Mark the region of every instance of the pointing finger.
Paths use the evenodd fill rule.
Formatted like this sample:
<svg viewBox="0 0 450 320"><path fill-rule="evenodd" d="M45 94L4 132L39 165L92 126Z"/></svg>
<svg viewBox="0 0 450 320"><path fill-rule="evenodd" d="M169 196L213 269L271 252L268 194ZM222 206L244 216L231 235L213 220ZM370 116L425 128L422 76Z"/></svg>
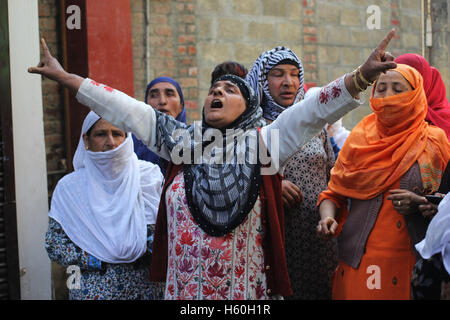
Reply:
<svg viewBox="0 0 450 320"><path fill-rule="evenodd" d="M41 38L41 44L43 51L43 52L46 57L51 57L50 51L49 50L47 46L44 38Z"/></svg>
<svg viewBox="0 0 450 320"><path fill-rule="evenodd" d="M376 49L384 52L387 48L390 42L396 33L395 28L393 28L388 34L380 43Z"/></svg>

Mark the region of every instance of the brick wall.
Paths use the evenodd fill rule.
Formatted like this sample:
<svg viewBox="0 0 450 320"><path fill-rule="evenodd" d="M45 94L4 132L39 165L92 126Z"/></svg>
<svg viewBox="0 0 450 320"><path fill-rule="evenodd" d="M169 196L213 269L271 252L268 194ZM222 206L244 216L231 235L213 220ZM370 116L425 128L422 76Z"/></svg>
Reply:
<svg viewBox="0 0 450 320"><path fill-rule="evenodd" d="M44 127L46 151L49 193L49 197L57 181L66 171L66 160L64 116L63 92L59 85L53 81L43 78L42 85L44 116ZM39 12L39 22L40 36L45 38L47 45L54 56L61 61L62 60L59 11L60 0L39 0L38 4Z"/></svg>
<svg viewBox="0 0 450 320"><path fill-rule="evenodd" d="M197 65L196 30L195 1L185 0L176 1L164 0L150 0L149 39L145 40L146 30L147 4L145 0L131 0L132 19L135 83L135 94L136 98L143 100L145 96L145 90L147 83L156 77L163 76L172 77L178 81L183 90L188 119L190 121L201 118L198 106L198 72ZM147 64L150 69L147 75ZM146 59L148 49L149 59Z"/></svg>
<svg viewBox="0 0 450 320"><path fill-rule="evenodd" d="M421 0L369 0L365 1L347 0L328 1L324 0L245 0L152 0L150 11L150 79L160 75L169 75L179 80L188 101L188 121L200 119L201 108L209 87L211 72L215 65L226 60L235 60L244 64L249 68L261 52L279 45L285 45L291 48L302 60L305 70L305 80L309 86L323 85L352 70L362 63L373 49L392 27L398 28L399 36L391 44L389 50L397 55L406 52L422 53L421 26ZM369 5L378 5L381 10L381 30L368 30L366 23L369 16L366 11ZM367 104L344 117L344 124L350 128L371 111ZM145 0L136 0L143 4Z"/></svg>

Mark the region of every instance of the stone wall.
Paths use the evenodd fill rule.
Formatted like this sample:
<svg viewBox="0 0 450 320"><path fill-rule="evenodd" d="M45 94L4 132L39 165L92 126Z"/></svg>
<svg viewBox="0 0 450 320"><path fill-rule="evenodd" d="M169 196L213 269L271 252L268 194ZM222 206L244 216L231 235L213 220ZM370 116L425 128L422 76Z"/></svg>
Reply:
<svg viewBox="0 0 450 320"><path fill-rule="evenodd" d="M422 53L421 21L421 0L339 0L335 1L317 0L245 0L150 0L150 31L149 44L150 58L147 62L150 68L149 81L160 74L175 77L181 84L188 101L188 121L200 120L201 108L209 87L211 72L216 64L229 60L234 60L242 63L249 68L260 53L279 45L285 45L291 48L302 60L305 70L305 80L309 86L321 86L354 69L364 61L372 50L393 26L398 29L398 35L388 49L395 55L408 52ZM363 116L371 112L366 104L345 117L344 124L351 129ZM369 30L366 23L372 14L367 13L367 8L373 4L380 8L380 29ZM141 18L141 13L145 11L145 0L133 0L132 5L137 9L139 17L133 21L133 30L138 30L145 19ZM145 85L136 78L135 88L137 97L143 96ZM144 67L142 61L135 61L135 79ZM145 49L135 47L138 52L135 59L145 59ZM133 41L144 33L133 33ZM136 42L142 43L146 42L140 38Z"/></svg>
<svg viewBox="0 0 450 320"><path fill-rule="evenodd" d="M429 54L429 60L433 66L438 68L447 87L447 99L450 99L450 55L449 51L450 37L450 0L433 0L430 7L432 16L432 23L433 45Z"/></svg>

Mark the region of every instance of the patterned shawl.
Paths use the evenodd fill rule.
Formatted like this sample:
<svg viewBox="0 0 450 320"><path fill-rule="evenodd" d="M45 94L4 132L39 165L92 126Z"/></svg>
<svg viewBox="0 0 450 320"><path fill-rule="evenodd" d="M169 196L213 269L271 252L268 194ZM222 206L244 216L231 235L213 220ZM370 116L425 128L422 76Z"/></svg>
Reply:
<svg viewBox="0 0 450 320"><path fill-rule="evenodd" d="M225 129L221 130L222 146L226 151L223 155L231 153L233 161L219 164L200 161L195 156L200 150L200 155L212 145L211 138L206 141L198 141L198 137L206 137L212 130L203 119L201 126L195 124L189 125L179 122L171 117L156 111L157 123L156 134L159 147L165 146L172 154L172 160L174 159L173 152L180 142L174 138L173 134L176 130L184 129L183 143L186 143L184 139L188 134L189 148L183 149L182 153L187 150L191 152L190 164L185 162L183 170L188 206L193 217L202 229L208 234L214 236L222 236L237 227L246 217L254 205L259 194L260 184L260 166L259 161L249 161L258 151L258 138L257 128L262 126L266 123L262 118L262 110L258 107L256 96L250 86L241 78L231 75L224 75L215 81L230 81L238 86L246 102L246 109L241 116ZM243 164L237 159L241 151L244 151L245 160ZM244 139L245 145L244 149L235 142ZM232 134L227 129L234 129Z"/></svg>

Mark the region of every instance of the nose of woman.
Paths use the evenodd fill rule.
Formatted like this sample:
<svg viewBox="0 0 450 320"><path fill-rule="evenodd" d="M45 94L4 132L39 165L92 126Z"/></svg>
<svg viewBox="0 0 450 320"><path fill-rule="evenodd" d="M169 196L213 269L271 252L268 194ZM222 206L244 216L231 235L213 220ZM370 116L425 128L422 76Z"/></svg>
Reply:
<svg viewBox="0 0 450 320"><path fill-rule="evenodd" d="M294 85L294 77L290 74L289 73L285 73L282 80L282 85L286 87L290 87Z"/></svg>

